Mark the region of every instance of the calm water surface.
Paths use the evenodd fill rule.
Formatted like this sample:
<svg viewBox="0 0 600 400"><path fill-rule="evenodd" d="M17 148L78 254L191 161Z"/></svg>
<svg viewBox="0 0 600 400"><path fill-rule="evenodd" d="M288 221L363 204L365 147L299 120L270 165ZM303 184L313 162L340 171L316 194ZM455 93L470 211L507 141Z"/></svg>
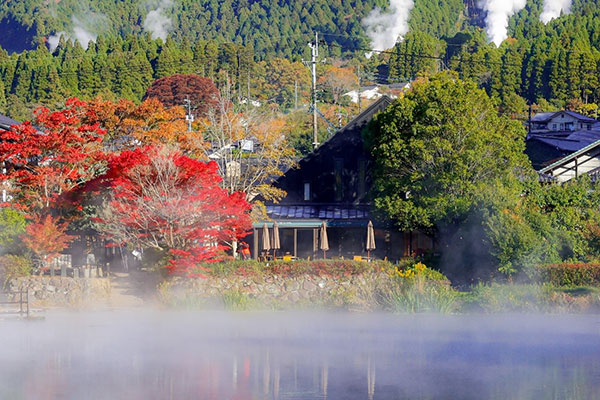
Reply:
<svg viewBox="0 0 600 400"><path fill-rule="evenodd" d="M307 313L177 313L140 311L47 315L43 322L0 321L0 399L52 400L57 399L178 399L575 399L600 399L600 317L565 315L523 316L413 316Z"/></svg>

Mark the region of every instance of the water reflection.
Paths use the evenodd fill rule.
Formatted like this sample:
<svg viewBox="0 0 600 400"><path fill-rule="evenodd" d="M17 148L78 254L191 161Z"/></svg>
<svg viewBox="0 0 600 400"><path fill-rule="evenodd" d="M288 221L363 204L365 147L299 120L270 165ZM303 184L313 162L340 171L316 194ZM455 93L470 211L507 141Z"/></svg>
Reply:
<svg viewBox="0 0 600 400"><path fill-rule="evenodd" d="M422 399L592 399L600 392L600 322L596 316L429 316L401 317L385 315L309 314L231 314L139 312L93 314L51 314L42 322L1 322L2 345L0 351L0 399L355 399L382 399L399 398Z"/></svg>

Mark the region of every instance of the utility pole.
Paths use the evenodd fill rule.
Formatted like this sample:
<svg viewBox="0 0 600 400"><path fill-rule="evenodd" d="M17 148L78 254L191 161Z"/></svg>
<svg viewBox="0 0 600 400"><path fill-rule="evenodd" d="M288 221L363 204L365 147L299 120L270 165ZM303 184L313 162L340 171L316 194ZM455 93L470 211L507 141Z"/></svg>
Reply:
<svg viewBox="0 0 600 400"><path fill-rule="evenodd" d="M317 89L316 84L317 80L316 73L316 67L318 55L318 32L315 32L315 39L314 43L309 43L309 47L311 48L312 84L312 89L313 105L312 103L313 111L313 145L315 149L319 146L318 137L317 112Z"/></svg>
<svg viewBox="0 0 600 400"><path fill-rule="evenodd" d="M361 71L361 67L359 63L358 68L358 113L360 114L362 110L361 92L362 84Z"/></svg>
<svg viewBox="0 0 600 400"><path fill-rule="evenodd" d="M294 85L294 110L297 110L298 106L298 82L299 81L295 80Z"/></svg>
<svg viewBox="0 0 600 400"><path fill-rule="evenodd" d="M528 109L528 134L530 135L532 132L532 106L533 105L529 104Z"/></svg>
<svg viewBox="0 0 600 400"><path fill-rule="evenodd" d="M251 98L250 87L250 73L248 70L247 77L247 91L246 108L247 113L249 110Z"/></svg>
<svg viewBox="0 0 600 400"><path fill-rule="evenodd" d="M187 95L184 101L186 109L186 116L185 118L188 123L188 132L192 132L192 122L194 121L194 117L192 113L191 101Z"/></svg>

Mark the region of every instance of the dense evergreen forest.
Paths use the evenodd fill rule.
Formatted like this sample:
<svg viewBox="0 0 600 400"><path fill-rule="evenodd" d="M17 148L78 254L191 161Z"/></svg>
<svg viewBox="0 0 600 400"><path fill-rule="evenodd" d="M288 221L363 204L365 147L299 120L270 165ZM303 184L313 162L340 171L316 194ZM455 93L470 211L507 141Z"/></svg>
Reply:
<svg viewBox="0 0 600 400"><path fill-rule="evenodd" d="M474 0L416 0L409 22L410 31L394 49L368 59L363 55L370 45L361 21L375 6L387 6L387 0L280 0L194 1L190 0L122 1L113 0L41 2L37 0L14 0L0 4L0 21L3 31L0 43L0 110L16 117L24 117L30 104L52 104L72 95L88 98L101 94L110 98L125 97L139 102L152 80L175 73L195 73L212 78L222 88L228 86L239 100L248 97L266 100L286 109L295 103L297 93L301 103L308 96L309 74L300 61L309 57L307 43L315 30L323 33L322 54L328 63L355 69L360 63L363 73L362 82L389 83L413 79L443 69L456 69L462 78L473 78L493 96L504 111L522 115L528 104L537 104L544 109L563 107L568 103L586 104L600 102L599 82L600 70L600 5L594 0L574 0L570 13L545 24L539 22L542 0L529 0L525 8L510 19L509 38L498 48L488 40L482 26L485 16ZM168 32L168 39L154 38L145 23L150 14L157 12L164 18L162 29ZM59 38L59 32L96 39L84 44Z"/></svg>

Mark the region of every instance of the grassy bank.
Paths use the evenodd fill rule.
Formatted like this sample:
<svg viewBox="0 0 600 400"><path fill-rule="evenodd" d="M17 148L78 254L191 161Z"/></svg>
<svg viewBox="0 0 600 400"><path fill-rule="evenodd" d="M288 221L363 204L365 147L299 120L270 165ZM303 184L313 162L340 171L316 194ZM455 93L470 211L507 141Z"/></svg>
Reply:
<svg viewBox="0 0 600 400"><path fill-rule="evenodd" d="M230 310L283 309L301 309L314 308L371 311L385 311L397 313L513 313L600 312L600 288L593 284L585 285L587 277L596 277L595 269L588 267L564 273L556 266L543 270L534 283L481 283L465 291L457 291L444 275L412 260L407 260L400 266L381 261L371 263L343 260L318 260L314 261L275 262L235 261L203 265L201 271L205 277L196 279L179 278L166 280L159 288L159 297L166 306L180 308L224 308ZM557 276L566 277L560 281Z"/></svg>

